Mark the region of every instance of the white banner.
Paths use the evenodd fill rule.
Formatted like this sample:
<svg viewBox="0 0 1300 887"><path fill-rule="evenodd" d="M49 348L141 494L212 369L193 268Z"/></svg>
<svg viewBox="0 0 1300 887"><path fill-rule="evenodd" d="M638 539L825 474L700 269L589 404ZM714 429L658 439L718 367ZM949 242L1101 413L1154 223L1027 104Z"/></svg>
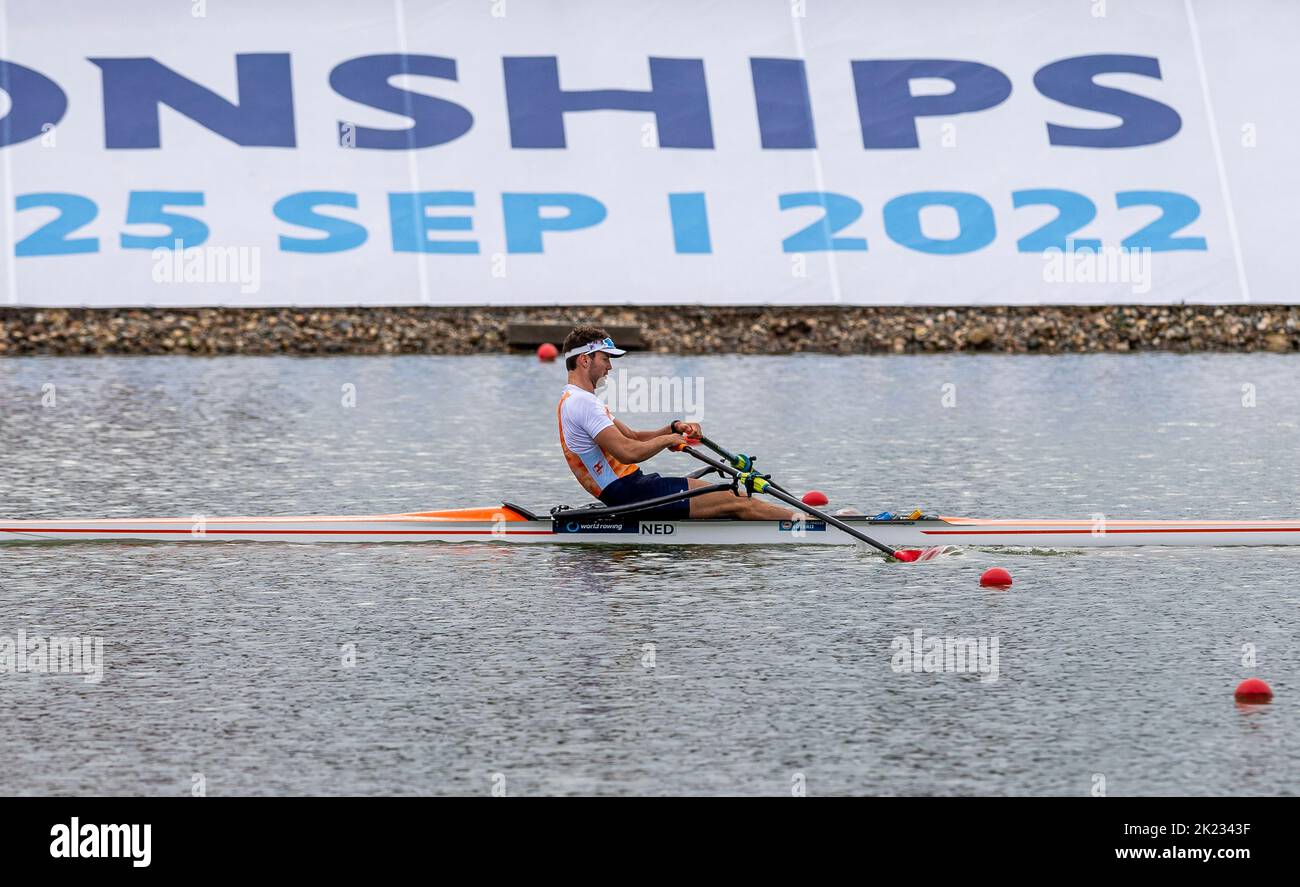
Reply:
<svg viewBox="0 0 1300 887"><path fill-rule="evenodd" d="M51 306L194 305L756 304L1296 303L1285 233L1297 222L1296 122L1287 85L1299 79L1300 6L1285 0L1225 3L1185 0L1001 0L997 3L756 0L614 4L592 0L469 0L373 4L342 0L268 4L249 0L141 0L128 4L9 0L0 7L0 156L3 160L3 298L10 304Z"/></svg>

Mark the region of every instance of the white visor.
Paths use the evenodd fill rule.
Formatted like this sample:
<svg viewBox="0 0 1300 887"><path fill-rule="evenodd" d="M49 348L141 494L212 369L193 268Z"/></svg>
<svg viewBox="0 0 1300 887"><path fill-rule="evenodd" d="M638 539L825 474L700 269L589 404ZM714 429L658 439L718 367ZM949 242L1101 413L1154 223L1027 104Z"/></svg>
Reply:
<svg viewBox="0 0 1300 887"><path fill-rule="evenodd" d="M617 348L611 338L607 337L605 339L592 342L569 351L564 354L565 359L595 352L604 352L609 354L613 357L619 357L627 354L625 350Z"/></svg>

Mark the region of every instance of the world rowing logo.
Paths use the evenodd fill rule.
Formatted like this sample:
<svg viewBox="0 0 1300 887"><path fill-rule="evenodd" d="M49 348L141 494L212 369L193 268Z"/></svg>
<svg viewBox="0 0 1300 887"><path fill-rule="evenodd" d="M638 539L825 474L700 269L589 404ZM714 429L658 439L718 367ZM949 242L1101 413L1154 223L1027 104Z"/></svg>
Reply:
<svg viewBox="0 0 1300 887"><path fill-rule="evenodd" d="M553 524L553 531L573 534L594 533L637 533L640 529L637 521L629 519L616 518L595 518L587 520L578 519L570 520L556 520Z"/></svg>

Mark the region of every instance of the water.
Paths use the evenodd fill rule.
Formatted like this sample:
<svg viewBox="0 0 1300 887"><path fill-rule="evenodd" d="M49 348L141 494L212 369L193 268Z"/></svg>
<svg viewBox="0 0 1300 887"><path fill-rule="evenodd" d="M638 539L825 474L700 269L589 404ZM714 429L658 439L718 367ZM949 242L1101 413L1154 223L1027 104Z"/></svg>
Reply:
<svg viewBox="0 0 1300 887"><path fill-rule="evenodd" d="M647 793L830 794L1088 794L1103 776L1107 794L1294 794L1300 765L1300 721L1295 714L1300 548L1099 550L1020 553L975 550L920 566L891 565L857 549L615 550L556 546L204 544L93 544L0 546L0 634L103 636L105 678L93 685L74 675L0 674L7 738L0 793L188 794L199 778L209 794ZM1294 470L1300 407L1296 358L1271 355L630 358L628 372L701 379L705 430L797 489L820 487L839 505L1003 517L1300 517ZM558 452L554 412L563 370L523 357L25 359L0 360L0 515L8 517L369 513L513 501L540 508L584 500ZM999 677L894 672L891 642L918 629L926 635L997 638ZM1254 673L1269 679L1278 697L1270 707L1236 707L1231 688ZM998 564L1016 576L1010 591L980 589L978 574ZM682 456L662 455L649 466L666 473L691 469ZM667 414L625 416L635 428L665 424ZM1258 664L1243 665L1243 645L1253 645Z"/></svg>

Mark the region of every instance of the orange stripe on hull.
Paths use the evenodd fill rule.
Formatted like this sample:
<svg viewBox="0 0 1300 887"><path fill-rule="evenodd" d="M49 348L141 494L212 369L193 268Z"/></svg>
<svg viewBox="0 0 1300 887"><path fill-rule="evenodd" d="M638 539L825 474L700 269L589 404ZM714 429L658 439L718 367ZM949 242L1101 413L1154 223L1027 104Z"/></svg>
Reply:
<svg viewBox="0 0 1300 887"><path fill-rule="evenodd" d="M430 520L468 521L523 521L528 519L508 507L499 506L497 507L457 509L428 512L404 514L399 517L411 517Z"/></svg>
<svg viewBox="0 0 1300 887"><path fill-rule="evenodd" d="M235 535L460 535L555 535L553 530L504 530L499 532L490 529L480 530L442 530L434 529L412 530L390 529L363 530L351 529L207 529L201 534L194 534L188 529L130 528L115 529L111 528L31 527L16 528L10 527L0 527L0 533L30 534L45 533L127 534L131 535L148 534L174 534L208 536Z"/></svg>
<svg viewBox="0 0 1300 887"><path fill-rule="evenodd" d="M1034 529L1018 528L998 530L994 529L957 529L919 530L923 535L932 536L1063 535L1096 535L1100 536L1126 534L1150 535L1206 533L1247 533L1252 532L1275 533L1300 533L1300 527L1251 526L1239 526L1231 524L1203 527L1190 527L1138 525L1130 527L1118 527L1108 524L1103 531L1094 532L1091 528L1065 529Z"/></svg>
<svg viewBox="0 0 1300 887"><path fill-rule="evenodd" d="M1146 521L1135 519L1112 520L1108 518L1103 521L1072 519L1021 520L1017 519L986 519L943 516L938 519L957 526L982 526L1053 527L1084 528L1103 527L1109 533L1113 528L1136 527L1176 528L1182 526L1200 528L1208 526L1210 522L1203 520L1166 520ZM1246 529L1252 527L1270 527L1270 521L1250 520L1212 521L1216 528Z"/></svg>

